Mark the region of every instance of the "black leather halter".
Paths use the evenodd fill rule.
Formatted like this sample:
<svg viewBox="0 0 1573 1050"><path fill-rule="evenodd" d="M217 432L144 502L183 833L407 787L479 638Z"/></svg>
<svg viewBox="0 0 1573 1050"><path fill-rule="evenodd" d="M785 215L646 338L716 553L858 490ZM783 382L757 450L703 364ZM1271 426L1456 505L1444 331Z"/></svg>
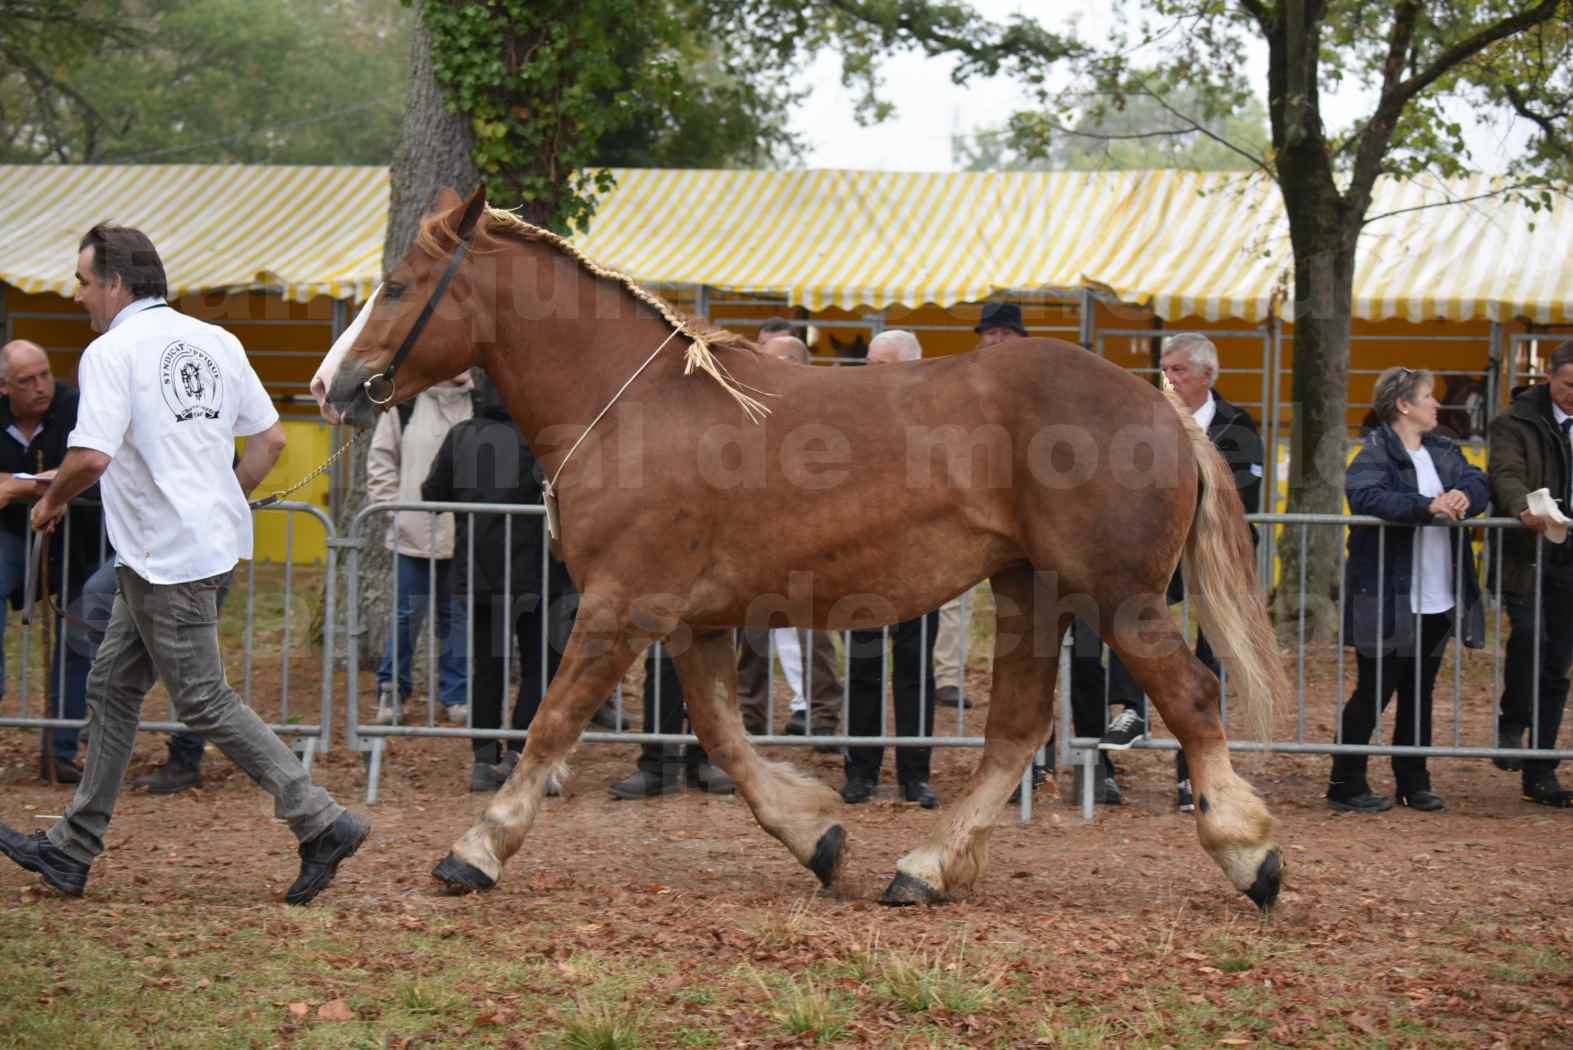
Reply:
<svg viewBox="0 0 1573 1050"><path fill-rule="evenodd" d="M418 317L388 364L382 372L367 379L362 385L367 397L375 406L382 407L392 401L395 389L394 379L395 371L411 351L458 270L470 246L468 241L461 239L446 269ZM373 393L374 385L380 382L386 383L386 396L379 400Z"/></svg>

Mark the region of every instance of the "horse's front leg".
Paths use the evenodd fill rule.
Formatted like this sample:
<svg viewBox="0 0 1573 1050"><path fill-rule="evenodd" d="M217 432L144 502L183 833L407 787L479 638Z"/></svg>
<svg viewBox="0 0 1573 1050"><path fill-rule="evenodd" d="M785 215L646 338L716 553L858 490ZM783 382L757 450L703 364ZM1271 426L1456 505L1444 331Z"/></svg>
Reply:
<svg viewBox="0 0 1573 1050"><path fill-rule="evenodd" d="M731 629L696 632L692 645L673 655L681 681L690 722L711 760L734 779L761 826L780 841L828 887L834 882L846 859L845 834L833 817L839 799L831 788L783 763L768 762L759 755L744 730L736 695L736 649Z"/></svg>
<svg viewBox="0 0 1573 1050"><path fill-rule="evenodd" d="M604 634L596 630L591 602L585 601L564 653L563 659L532 722L522 759L475 824L463 834L431 874L449 891L461 893L490 889L500 877L502 866L519 849L542 803L547 776L564 760L596 709L615 689L627 669L640 654L648 639L632 639L619 630Z"/></svg>
<svg viewBox="0 0 1573 1050"><path fill-rule="evenodd" d="M954 897L970 889L985 868L989 832L1035 751L1044 743L1053 717L1053 687L1059 658L1059 640L1070 621L1040 623L1033 610L1048 607L1047 602L1033 600L1034 572L1025 566L996 574L991 580L998 608L991 703L983 753L965 792L923 846L903 856L897 863L897 874L884 893L882 903L898 905L934 902Z"/></svg>

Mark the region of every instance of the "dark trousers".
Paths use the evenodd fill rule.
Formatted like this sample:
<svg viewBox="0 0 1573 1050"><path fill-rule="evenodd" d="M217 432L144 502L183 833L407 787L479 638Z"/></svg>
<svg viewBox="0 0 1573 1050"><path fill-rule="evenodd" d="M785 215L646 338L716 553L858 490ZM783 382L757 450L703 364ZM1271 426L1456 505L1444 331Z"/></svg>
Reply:
<svg viewBox="0 0 1573 1050"><path fill-rule="evenodd" d="M508 684L504 666L506 653L516 654L513 666L519 673L519 686L510 725L516 731L527 730L539 708L545 689L561 663L561 647L550 633L543 639L543 627L550 624L540 594L514 596L510 601L506 595L478 594L469 599L473 608L472 635L472 725L479 730L500 728L503 699ZM472 740L472 749L477 761L496 762L499 756L498 740ZM524 740L508 740L508 749L522 752Z"/></svg>
<svg viewBox="0 0 1573 1050"><path fill-rule="evenodd" d="M643 704L643 731L678 735L686 730L686 713L681 685L674 665L663 644L658 652L654 646L646 653ZM638 765L640 770L672 780L680 775L685 767L691 769L708 763L708 757L702 746L654 743L642 745Z"/></svg>
<svg viewBox="0 0 1573 1050"><path fill-rule="evenodd" d="M932 734L935 684L932 659L939 619L938 610L886 628L850 632L848 682L848 736L881 736L884 704L883 681L886 630L890 641L890 669L896 736L926 736ZM884 751L883 745L847 747L844 762L846 777L878 782ZM929 746L896 747L897 778L902 784L929 780L931 753Z"/></svg>
<svg viewBox="0 0 1573 1050"><path fill-rule="evenodd" d="M1079 737L1102 737L1108 725L1108 708L1114 704L1137 710L1145 718L1143 692L1118 657L1110 650L1107 669L1102 661L1103 640L1091 625L1079 618L1073 622L1070 670L1071 681L1070 698L1073 733ZM1113 776L1116 769L1107 751L1100 756L1106 775Z"/></svg>
<svg viewBox="0 0 1573 1050"><path fill-rule="evenodd" d="M798 629L797 635L802 655L810 715L810 725L813 735L835 735L839 727L842 708L842 690L838 677L834 650L830 632ZM784 704L777 705L769 695L772 670L770 656L770 630L763 628L745 628L738 631L740 645L737 671L739 706L747 731L755 735L765 735L773 729L768 723L769 706L778 712Z"/></svg>
<svg viewBox="0 0 1573 1050"><path fill-rule="evenodd" d="M1432 706L1434 685L1453 624L1453 611L1420 616L1418 664L1413 647L1382 654L1379 683L1377 657L1356 651L1357 683L1341 717L1341 744L1367 745L1375 728L1379 709L1385 709L1396 690L1398 697L1392 741L1395 746L1429 746L1432 739ZM1337 799L1352 797L1370 791L1367 775L1368 755L1335 754L1327 796ZM1391 758L1396 788L1400 796L1431 787L1425 757L1396 755Z"/></svg>
<svg viewBox="0 0 1573 1050"><path fill-rule="evenodd" d="M1539 655L1537 663L1535 651L1535 625L1534 594L1504 594L1503 603L1511 624L1504 665L1505 682L1500 711L1500 721L1531 730L1530 745L1543 749L1555 749L1569 690L1568 672L1573 662L1573 567L1558 567L1542 576ZM1552 772L1559 766L1555 759L1525 761L1522 774L1526 783ZM1538 679L1538 709L1535 700L1536 679Z"/></svg>

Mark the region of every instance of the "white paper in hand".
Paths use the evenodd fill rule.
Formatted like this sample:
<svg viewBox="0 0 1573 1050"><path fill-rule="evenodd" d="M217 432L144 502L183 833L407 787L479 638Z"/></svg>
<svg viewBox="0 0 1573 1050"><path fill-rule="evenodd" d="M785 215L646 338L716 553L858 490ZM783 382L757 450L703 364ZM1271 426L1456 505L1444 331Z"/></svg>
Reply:
<svg viewBox="0 0 1573 1050"><path fill-rule="evenodd" d="M1546 536L1551 542L1560 544L1566 540L1569 526L1573 521L1563 515L1557 506L1548 489L1543 488L1528 494L1528 510L1537 516L1548 519L1553 523L1547 527Z"/></svg>

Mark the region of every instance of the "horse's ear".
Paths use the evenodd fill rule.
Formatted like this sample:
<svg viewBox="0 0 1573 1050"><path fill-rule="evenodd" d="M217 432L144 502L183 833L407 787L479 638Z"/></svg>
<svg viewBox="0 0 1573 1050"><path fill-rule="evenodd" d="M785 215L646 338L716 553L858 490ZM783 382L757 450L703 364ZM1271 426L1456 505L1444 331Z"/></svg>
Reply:
<svg viewBox="0 0 1573 1050"><path fill-rule="evenodd" d="M463 206L464 211L457 228L457 234L461 239L468 238L475 228L485 207L485 189L483 184L477 186Z"/></svg>
<svg viewBox="0 0 1573 1050"><path fill-rule="evenodd" d="M450 211L462 205L463 200L454 189L448 186L443 186L438 190L433 211L442 212Z"/></svg>

